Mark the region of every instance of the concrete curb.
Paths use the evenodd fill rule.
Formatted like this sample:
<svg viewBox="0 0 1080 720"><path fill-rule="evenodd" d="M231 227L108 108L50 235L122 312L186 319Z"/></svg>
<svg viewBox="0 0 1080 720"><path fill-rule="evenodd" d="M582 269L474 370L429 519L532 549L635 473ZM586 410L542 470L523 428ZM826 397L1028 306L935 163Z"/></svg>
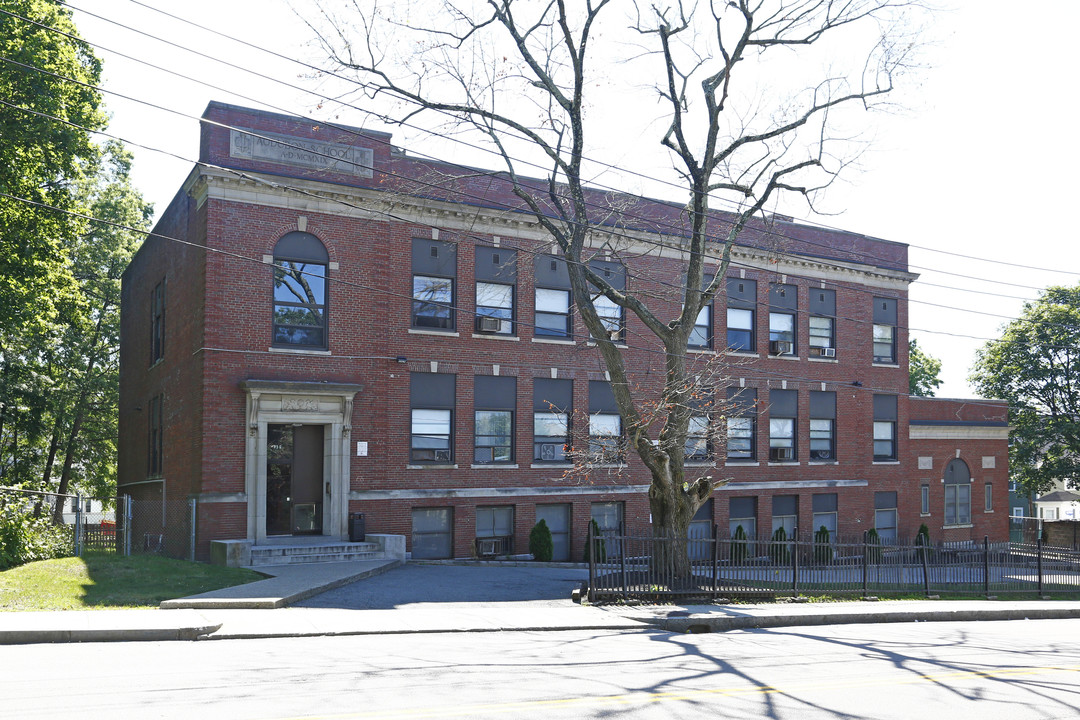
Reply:
<svg viewBox="0 0 1080 720"><path fill-rule="evenodd" d="M908 622L954 622L1080 618L1080 608L1003 608L940 610L884 610L872 612L844 613L820 612L816 613L721 616L706 614L662 617L627 613L627 617L663 630L680 633L721 632L734 630L827 625L899 623Z"/></svg>

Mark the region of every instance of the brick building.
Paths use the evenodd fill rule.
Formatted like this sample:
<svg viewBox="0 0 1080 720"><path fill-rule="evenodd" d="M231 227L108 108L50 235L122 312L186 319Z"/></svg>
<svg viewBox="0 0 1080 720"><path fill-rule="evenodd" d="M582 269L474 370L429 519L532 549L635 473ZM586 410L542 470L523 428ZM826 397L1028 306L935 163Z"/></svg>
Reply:
<svg viewBox="0 0 1080 720"><path fill-rule="evenodd" d="M294 533L345 538L349 513L364 512L369 532L405 535L414 557L470 557L478 551L526 552L529 530L541 516L554 531L557 557L580 558L590 517L604 527L649 525L648 474L632 455L580 478L565 476L567 443L606 444L620 430L600 356L574 312L565 266L502 176L408 156L388 136L212 102L203 118L200 160L123 276L119 490L143 501L197 499L197 554L207 558L210 540L245 539L255 544ZM716 393L734 404L719 472L729 480L698 513L697 526L754 532L825 526L845 535L876 527L884 537L909 537L925 522L934 540L1005 539L1007 532L1007 428L1004 403L908 398L907 367L907 247L900 244L775 218L748 227L734 252L725 290L699 318L691 361L724 374ZM619 197L620 214L595 239L594 267L660 303L680 278L680 206ZM664 357L640 322L611 308L606 317L622 344L636 383L655 382ZM712 466L704 440L692 449L702 473Z"/></svg>

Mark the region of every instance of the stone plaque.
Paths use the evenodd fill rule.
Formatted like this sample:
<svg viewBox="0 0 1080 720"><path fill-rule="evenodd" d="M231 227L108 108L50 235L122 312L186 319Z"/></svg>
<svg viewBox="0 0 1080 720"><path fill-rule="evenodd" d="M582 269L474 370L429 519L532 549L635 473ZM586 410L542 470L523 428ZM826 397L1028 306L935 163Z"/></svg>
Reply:
<svg viewBox="0 0 1080 720"><path fill-rule="evenodd" d="M996 468L996 456L982 456L982 468L987 469L992 469Z"/></svg>
<svg viewBox="0 0 1080 720"><path fill-rule="evenodd" d="M933 457L921 456L918 459L918 470L929 470L933 468Z"/></svg>
<svg viewBox="0 0 1080 720"><path fill-rule="evenodd" d="M310 411L315 412L319 411L319 402L317 398L311 397L283 397L281 411Z"/></svg>
<svg viewBox="0 0 1080 720"><path fill-rule="evenodd" d="M367 178L372 177L373 153L371 149L258 131L255 135L231 129L230 148L230 157L288 165L317 170L324 170Z"/></svg>

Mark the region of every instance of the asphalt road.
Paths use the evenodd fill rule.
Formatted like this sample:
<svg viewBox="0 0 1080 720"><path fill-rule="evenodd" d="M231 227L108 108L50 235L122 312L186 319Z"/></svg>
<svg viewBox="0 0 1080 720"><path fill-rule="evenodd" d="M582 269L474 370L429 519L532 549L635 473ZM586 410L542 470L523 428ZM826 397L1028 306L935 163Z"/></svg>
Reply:
<svg viewBox="0 0 1080 720"><path fill-rule="evenodd" d="M589 578L586 569L573 568L512 566L506 567L408 564L392 571L326 592L295 605L299 607L362 609L390 609L406 605L436 605L448 603L468 603L476 607L486 604L527 603L548 606L565 606L571 604L571 592Z"/></svg>
<svg viewBox="0 0 1080 720"><path fill-rule="evenodd" d="M774 718L778 720L939 718L991 720L1080 717L1080 650L1075 642L1077 621L1031 621L830 626L685 635L646 630L632 632L462 633L127 644L37 645L8 648L0 656L0 716L14 718L225 718L244 720L471 718L626 718L631 719Z"/></svg>

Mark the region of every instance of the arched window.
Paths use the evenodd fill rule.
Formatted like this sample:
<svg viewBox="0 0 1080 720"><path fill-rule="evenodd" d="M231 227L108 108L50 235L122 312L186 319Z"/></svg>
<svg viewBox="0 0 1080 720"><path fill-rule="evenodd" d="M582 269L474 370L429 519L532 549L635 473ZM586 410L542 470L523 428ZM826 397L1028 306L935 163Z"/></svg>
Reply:
<svg viewBox="0 0 1080 720"><path fill-rule="evenodd" d="M275 246L274 261L273 346L300 347L326 349L327 345L327 278L328 254L324 245L313 235L303 232L290 232L281 238Z"/></svg>
<svg viewBox="0 0 1080 720"><path fill-rule="evenodd" d="M944 525L962 525L971 523L971 475L967 464L959 458L955 458L948 463L944 473L945 508Z"/></svg>

